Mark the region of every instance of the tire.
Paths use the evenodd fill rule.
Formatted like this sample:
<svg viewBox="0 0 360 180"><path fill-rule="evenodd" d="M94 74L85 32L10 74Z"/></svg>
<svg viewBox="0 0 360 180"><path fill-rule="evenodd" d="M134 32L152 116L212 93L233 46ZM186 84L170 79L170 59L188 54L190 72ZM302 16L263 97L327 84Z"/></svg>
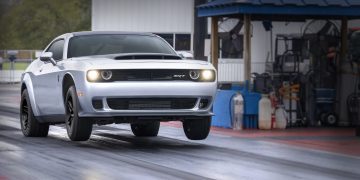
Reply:
<svg viewBox="0 0 360 180"><path fill-rule="evenodd" d="M211 123L211 117L205 117L201 119L193 119L185 120L183 123L183 127L186 137L191 140L201 140L205 139L208 135L210 131Z"/></svg>
<svg viewBox="0 0 360 180"><path fill-rule="evenodd" d="M131 129L134 135L140 137L152 137L157 136L159 131L160 123L159 121L154 121L156 122L151 122L143 124L137 123L131 124Z"/></svg>
<svg viewBox="0 0 360 180"><path fill-rule="evenodd" d="M327 124L326 120L328 113L326 112L322 112L320 115L320 120L322 125L326 125Z"/></svg>
<svg viewBox="0 0 360 180"><path fill-rule="evenodd" d="M21 97L20 108L20 121L22 133L27 137L46 137L48 134L49 128L49 124L47 123L39 123L34 116L30 101L29 95L27 89L25 89L22 93Z"/></svg>
<svg viewBox="0 0 360 180"><path fill-rule="evenodd" d="M328 113L325 118L325 122L327 126L336 126L337 124L338 119L336 115L333 113Z"/></svg>
<svg viewBox="0 0 360 180"><path fill-rule="evenodd" d="M91 135L92 129L92 121L89 119L80 118L78 115L79 109L80 108L77 96L76 90L74 86L70 86L66 94L64 103L65 107L66 115L65 123L68 136L72 141L85 141L89 139Z"/></svg>

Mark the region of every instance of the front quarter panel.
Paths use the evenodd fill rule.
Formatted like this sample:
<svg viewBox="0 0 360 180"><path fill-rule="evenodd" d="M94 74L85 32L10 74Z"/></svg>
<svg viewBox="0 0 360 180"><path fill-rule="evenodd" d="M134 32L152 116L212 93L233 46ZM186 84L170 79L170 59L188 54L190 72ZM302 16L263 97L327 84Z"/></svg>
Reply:
<svg viewBox="0 0 360 180"><path fill-rule="evenodd" d="M78 93L78 94L85 91L84 90L86 86L86 74L87 64L83 62L76 61L76 60L69 59L64 61L60 64L62 65L64 70L62 72L61 78L60 80L62 83L63 84L65 76L70 75L74 83L75 88ZM59 102L62 104L63 104L63 102ZM64 94L67 92L63 92ZM66 97L62 97L63 99Z"/></svg>
<svg viewBox="0 0 360 180"><path fill-rule="evenodd" d="M22 77L22 84L25 84L29 95L30 101L34 116L39 116L41 115L39 111L39 109L36 103L36 100L34 94L34 88L31 76L31 72L25 72Z"/></svg>

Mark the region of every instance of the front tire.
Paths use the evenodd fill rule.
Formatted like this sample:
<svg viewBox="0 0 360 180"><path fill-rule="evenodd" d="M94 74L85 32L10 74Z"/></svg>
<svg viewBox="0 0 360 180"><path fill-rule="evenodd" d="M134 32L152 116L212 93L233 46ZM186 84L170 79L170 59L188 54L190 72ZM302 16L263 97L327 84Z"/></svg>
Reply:
<svg viewBox="0 0 360 180"><path fill-rule="evenodd" d="M89 139L91 135L92 129L92 121L88 119L81 118L78 116L79 108L79 104L75 87L74 86L70 86L66 94L64 104L65 104L66 116L65 123L68 136L72 141L85 141Z"/></svg>
<svg viewBox="0 0 360 180"><path fill-rule="evenodd" d="M210 131L211 123L211 117L205 117L201 119L189 119L184 121L183 123L183 127L185 134L189 140L201 140L205 139L208 135Z"/></svg>
<svg viewBox="0 0 360 180"><path fill-rule="evenodd" d="M49 128L49 124L47 123L39 123L36 119L33 113L30 101L29 95L27 89L25 89L22 93L20 107L20 120L22 133L27 137L46 137L48 134Z"/></svg>
<svg viewBox="0 0 360 180"><path fill-rule="evenodd" d="M159 121L154 121L156 122L151 122L143 124L139 123L135 123L131 124L131 129L134 135L140 137L152 137L157 136L159 131L160 123Z"/></svg>

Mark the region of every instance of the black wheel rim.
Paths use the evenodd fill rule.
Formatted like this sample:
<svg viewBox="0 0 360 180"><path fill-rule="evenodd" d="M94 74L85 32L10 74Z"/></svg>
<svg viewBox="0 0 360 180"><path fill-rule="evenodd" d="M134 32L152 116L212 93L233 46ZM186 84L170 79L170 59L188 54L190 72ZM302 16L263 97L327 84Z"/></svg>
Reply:
<svg viewBox="0 0 360 180"><path fill-rule="evenodd" d="M27 130L29 125L29 121L28 117L29 109L27 103L27 102L24 98L21 111L21 119L23 130Z"/></svg>
<svg viewBox="0 0 360 180"><path fill-rule="evenodd" d="M72 99L70 97L66 103L67 111L67 112L68 117L67 118L66 123L68 127L71 127L74 117L74 112Z"/></svg>

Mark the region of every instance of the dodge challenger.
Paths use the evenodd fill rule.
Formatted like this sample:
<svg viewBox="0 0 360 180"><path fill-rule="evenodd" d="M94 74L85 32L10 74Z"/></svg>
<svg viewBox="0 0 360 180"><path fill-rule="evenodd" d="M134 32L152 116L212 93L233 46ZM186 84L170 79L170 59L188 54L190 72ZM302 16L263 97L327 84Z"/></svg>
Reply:
<svg viewBox="0 0 360 180"><path fill-rule="evenodd" d="M108 32L94 31L90 32L76 32L64 34L57 37L47 46L38 59L34 60L23 73L21 81L20 121L23 134L28 137L47 137L50 125L65 123L68 136L72 141L84 141L90 138L93 125L104 125L114 123L129 123L134 136L157 136L161 121L181 121L187 138L193 140L202 140L208 136L210 129L213 103L217 87L216 71L210 63L203 61L182 59L166 41L156 35L148 33Z"/></svg>

